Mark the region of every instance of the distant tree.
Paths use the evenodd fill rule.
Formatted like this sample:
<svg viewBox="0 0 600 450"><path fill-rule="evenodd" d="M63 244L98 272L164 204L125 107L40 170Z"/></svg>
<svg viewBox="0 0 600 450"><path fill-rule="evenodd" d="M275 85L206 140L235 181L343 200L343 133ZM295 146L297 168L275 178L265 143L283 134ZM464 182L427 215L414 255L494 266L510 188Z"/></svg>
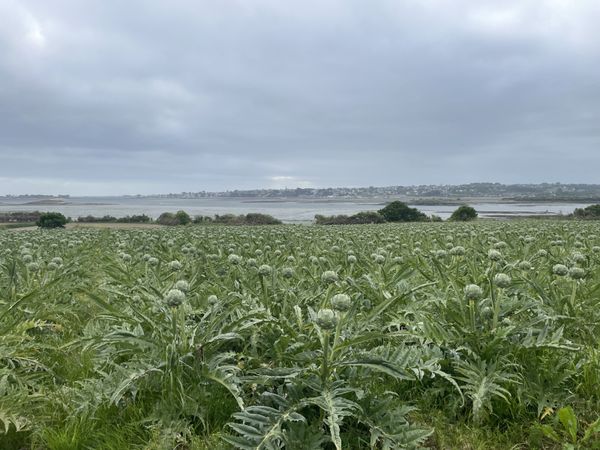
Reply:
<svg viewBox="0 0 600 450"><path fill-rule="evenodd" d="M384 223L385 221L384 217L379 212L371 211L364 211L350 216L344 215L324 216L319 214L315 215L315 224L320 225L343 225L366 224L375 224Z"/></svg>
<svg viewBox="0 0 600 450"><path fill-rule="evenodd" d="M349 216L345 215L341 215L325 216L320 214L316 214L314 219L316 225L334 225L349 224Z"/></svg>
<svg viewBox="0 0 600 450"><path fill-rule="evenodd" d="M211 223L213 220L213 218L209 216L196 215L193 219L193 223L196 224Z"/></svg>
<svg viewBox="0 0 600 450"><path fill-rule="evenodd" d="M379 212L373 211L364 211L355 214L349 217L350 223L355 224L377 224L384 223L385 219Z"/></svg>
<svg viewBox="0 0 600 450"><path fill-rule="evenodd" d="M228 214L220 215L216 214L214 217L214 222L220 224L230 225L234 225L238 224L242 221L244 216L243 215L237 216L233 214L229 213Z"/></svg>
<svg viewBox="0 0 600 450"><path fill-rule="evenodd" d="M577 218L592 219L600 219L600 204L595 204L582 208L578 208L574 210L573 216Z"/></svg>
<svg viewBox="0 0 600 450"><path fill-rule="evenodd" d="M156 219L156 223L163 225L175 226L178 225L186 225L192 222L192 218L184 211L180 210L175 213L167 212L163 213Z"/></svg>
<svg viewBox="0 0 600 450"><path fill-rule="evenodd" d="M389 222L409 222L424 221L428 220L427 216L416 208L412 208L400 201L393 201L377 212L384 217L384 219Z"/></svg>
<svg viewBox="0 0 600 450"><path fill-rule="evenodd" d="M113 216L107 215L101 217L97 217L90 215L86 216L81 216L77 218L77 222L86 223L104 223L117 222L117 218Z"/></svg>
<svg viewBox="0 0 600 450"><path fill-rule="evenodd" d="M188 213L182 210L180 210L175 213L175 216L177 220L179 225L186 225L192 222L192 220Z"/></svg>
<svg viewBox="0 0 600 450"><path fill-rule="evenodd" d="M158 217L156 221L158 224L171 226L178 225L178 221L174 214L170 212L167 212L163 213Z"/></svg>
<svg viewBox="0 0 600 450"><path fill-rule="evenodd" d="M478 215L476 211L473 207L466 205L462 205L453 212L450 218L451 221L470 221L476 219Z"/></svg>
<svg viewBox="0 0 600 450"><path fill-rule="evenodd" d="M39 218L36 223L37 226L41 228L63 228L68 221L68 220L63 214L56 212L49 212L47 213L43 213Z"/></svg>
<svg viewBox="0 0 600 450"><path fill-rule="evenodd" d="M275 225L283 223L279 220L270 215L258 213L248 213L245 217L245 224L250 225Z"/></svg>
<svg viewBox="0 0 600 450"><path fill-rule="evenodd" d="M277 225L283 223L279 220L270 215L258 213L249 213L245 215L224 214L226 215L215 215L214 218L206 218L213 223L224 225Z"/></svg>

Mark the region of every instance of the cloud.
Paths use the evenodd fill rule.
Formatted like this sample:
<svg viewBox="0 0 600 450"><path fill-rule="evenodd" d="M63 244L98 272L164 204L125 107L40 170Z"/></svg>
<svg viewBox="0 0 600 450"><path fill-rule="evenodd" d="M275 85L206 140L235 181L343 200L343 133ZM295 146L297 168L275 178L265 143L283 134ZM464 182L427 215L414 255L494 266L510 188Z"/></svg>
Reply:
<svg viewBox="0 0 600 450"><path fill-rule="evenodd" d="M600 162L600 86L596 80L600 69L600 4L595 1L531 0L491 1L409 0L280 2L273 0L176 1L172 2L143 1L9 0L0 3L0 15L11 19L0 22L0 178L0 193L57 192L71 185L72 193L185 191L286 186L378 185L424 183L456 183L481 180L512 182L559 181L593 182Z"/></svg>

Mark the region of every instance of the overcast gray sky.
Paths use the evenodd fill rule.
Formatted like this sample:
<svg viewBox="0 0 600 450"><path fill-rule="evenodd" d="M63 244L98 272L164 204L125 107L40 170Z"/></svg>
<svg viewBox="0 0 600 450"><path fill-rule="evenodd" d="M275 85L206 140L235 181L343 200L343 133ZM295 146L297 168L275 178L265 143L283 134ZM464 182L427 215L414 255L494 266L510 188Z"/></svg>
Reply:
<svg viewBox="0 0 600 450"><path fill-rule="evenodd" d="M163 0L0 0L0 195L21 193L126 194L268 187L308 187L461 183L479 181L520 182L599 182L600 158L600 7L599 0L301 0Z"/></svg>

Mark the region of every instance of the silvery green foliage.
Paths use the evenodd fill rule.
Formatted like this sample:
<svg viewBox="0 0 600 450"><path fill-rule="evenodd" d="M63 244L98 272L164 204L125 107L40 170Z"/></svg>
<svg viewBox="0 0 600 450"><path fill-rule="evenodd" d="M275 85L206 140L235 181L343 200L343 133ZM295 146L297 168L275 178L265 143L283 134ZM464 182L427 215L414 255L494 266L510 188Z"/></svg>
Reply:
<svg viewBox="0 0 600 450"><path fill-rule="evenodd" d="M326 283L334 283L338 280L338 276L336 272L334 271L329 270L324 272L323 272L321 276L321 280Z"/></svg>
<svg viewBox="0 0 600 450"><path fill-rule="evenodd" d="M331 300L331 304L334 310L342 312L348 311L352 305L350 297L346 294L335 294Z"/></svg>
<svg viewBox="0 0 600 450"><path fill-rule="evenodd" d="M488 258L493 261L499 261L502 259L502 255L501 252L495 249L490 249L488 252Z"/></svg>
<svg viewBox="0 0 600 450"><path fill-rule="evenodd" d="M507 288L511 285L512 281L510 276L504 273L499 273L494 276L494 281L495 285L501 288Z"/></svg>
<svg viewBox="0 0 600 450"><path fill-rule="evenodd" d="M178 289L170 289L164 299L167 304L172 307L174 307L178 306L184 302L185 300L185 293Z"/></svg>
<svg viewBox="0 0 600 450"><path fill-rule="evenodd" d="M271 266L264 264L258 268L258 271L259 275L263 276L267 276L271 274L272 273L272 269Z"/></svg>
<svg viewBox="0 0 600 450"><path fill-rule="evenodd" d="M149 432L173 438L161 448L190 447L210 434L241 448L416 448L430 444L430 429L421 418L435 414L445 425L458 420L474 430L500 422L525 428L538 421L548 405L583 405L598 395L597 337L600 333L597 295L600 282L600 228L596 222L535 222L391 225L332 228L289 226L244 228L198 226L164 230L64 230L53 233L0 231L0 381L0 427L23 430L22 436L48 436L48 429L70 436L80 426L95 440L100 429L112 436L125 428L147 437ZM222 445L212 440L207 447Z"/></svg>
<svg viewBox="0 0 600 450"><path fill-rule="evenodd" d="M483 290L477 285L473 284L470 284L465 287L464 291L465 297L468 300L476 300L483 296Z"/></svg>
<svg viewBox="0 0 600 450"><path fill-rule="evenodd" d="M237 265L241 264L242 260L242 258L238 255L234 254L230 254L228 257L228 261L233 265Z"/></svg>
<svg viewBox="0 0 600 450"><path fill-rule="evenodd" d="M569 271L567 266L562 264L555 264L552 268L552 272L556 275L561 276L565 276L567 275Z"/></svg>
<svg viewBox="0 0 600 450"><path fill-rule="evenodd" d="M577 280L581 279L585 277L585 271L583 268L577 267L573 267L569 269L568 273L569 277L570 277Z"/></svg>
<svg viewBox="0 0 600 450"><path fill-rule="evenodd" d="M330 331L334 329L336 325L338 320L336 316L334 311L330 309L320 309L317 315L316 322L319 326L321 328L326 331Z"/></svg>

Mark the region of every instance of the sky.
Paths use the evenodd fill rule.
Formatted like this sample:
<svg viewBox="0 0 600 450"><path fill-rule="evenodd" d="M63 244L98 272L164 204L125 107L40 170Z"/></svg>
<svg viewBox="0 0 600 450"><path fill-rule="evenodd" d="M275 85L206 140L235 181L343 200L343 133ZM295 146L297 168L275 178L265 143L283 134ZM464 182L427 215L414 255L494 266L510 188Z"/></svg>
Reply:
<svg viewBox="0 0 600 450"><path fill-rule="evenodd" d="M565 182L598 183L600 155L600 0L213 0L0 0L0 195L33 193L84 195L108 195L261 188L434 184L456 184L486 181L510 183Z"/></svg>

